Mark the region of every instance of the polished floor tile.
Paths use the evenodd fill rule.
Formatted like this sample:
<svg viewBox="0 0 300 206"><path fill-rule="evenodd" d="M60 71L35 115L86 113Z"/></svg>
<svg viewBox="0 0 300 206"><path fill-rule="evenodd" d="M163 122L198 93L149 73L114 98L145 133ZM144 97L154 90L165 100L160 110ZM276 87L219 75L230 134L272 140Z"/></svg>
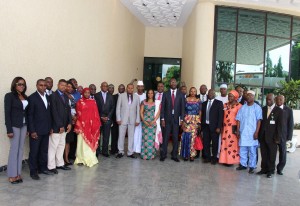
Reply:
<svg viewBox="0 0 300 206"><path fill-rule="evenodd" d="M59 170L59 174L51 176L40 175L41 180L35 181L30 178L28 165L24 165L23 172L24 183L16 185L12 185L7 182L7 178L4 172L0 173L0 206L12 205L15 206L19 205L26 206L45 205L98 206L107 205L111 206L126 205L146 205L157 206L162 205L179 206L192 205L227 206L287 205L300 205L300 148L294 153L288 154L288 160L283 176L275 175L271 179L253 174L248 174L247 171L236 171L234 167L225 167L221 165L216 165L204 164L198 159L193 162L183 162L177 163L168 159L164 162L160 162L158 158L154 160L131 159L126 157L119 159L113 157L107 158L100 157L100 163L92 168L73 166L71 171L63 171Z"/></svg>

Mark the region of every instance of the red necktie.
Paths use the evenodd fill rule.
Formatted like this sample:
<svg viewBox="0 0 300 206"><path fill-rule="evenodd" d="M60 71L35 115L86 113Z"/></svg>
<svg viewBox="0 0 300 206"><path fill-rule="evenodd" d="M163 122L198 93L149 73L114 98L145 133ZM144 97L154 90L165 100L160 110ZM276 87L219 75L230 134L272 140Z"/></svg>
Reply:
<svg viewBox="0 0 300 206"><path fill-rule="evenodd" d="M161 93L159 93L158 100L161 100Z"/></svg>
<svg viewBox="0 0 300 206"><path fill-rule="evenodd" d="M172 109L174 109L175 98L174 91L173 89L172 94Z"/></svg>

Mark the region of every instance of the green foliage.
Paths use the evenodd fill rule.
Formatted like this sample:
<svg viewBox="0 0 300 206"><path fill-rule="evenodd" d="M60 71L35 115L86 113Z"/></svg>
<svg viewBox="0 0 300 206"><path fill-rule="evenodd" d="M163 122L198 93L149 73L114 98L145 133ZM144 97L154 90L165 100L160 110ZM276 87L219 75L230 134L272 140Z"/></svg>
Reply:
<svg viewBox="0 0 300 206"><path fill-rule="evenodd" d="M300 123L295 123L294 125L294 129L299 130L300 130Z"/></svg>
<svg viewBox="0 0 300 206"><path fill-rule="evenodd" d="M272 60L271 60L269 52L267 52L266 59L266 72L265 76L268 77L284 77L283 71L282 60L281 56L279 57L278 62L278 63L273 66Z"/></svg>
<svg viewBox="0 0 300 206"><path fill-rule="evenodd" d="M171 66L173 67L169 67L166 74L166 77L163 78L163 82L165 86L165 90L168 90L170 87L170 82L171 78L175 78L179 84L180 80L180 67L178 66Z"/></svg>
<svg viewBox="0 0 300 206"><path fill-rule="evenodd" d="M296 79L294 80L299 80L300 78L300 37L298 37L298 38L294 43L292 47L291 62L291 78Z"/></svg>
<svg viewBox="0 0 300 206"><path fill-rule="evenodd" d="M216 81L219 82L229 83L233 81L233 76L232 71L234 71L234 64L231 62L217 61L216 64Z"/></svg>
<svg viewBox="0 0 300 206"><path fill-rule="evenodd" d="M294 109L296 109L300 98L300 80L295 80L291 79L289 82L281 81L282 87L278 89L276 89L274 93L278 95L280 94L285 96L285 101L288 106Z"/></svg>

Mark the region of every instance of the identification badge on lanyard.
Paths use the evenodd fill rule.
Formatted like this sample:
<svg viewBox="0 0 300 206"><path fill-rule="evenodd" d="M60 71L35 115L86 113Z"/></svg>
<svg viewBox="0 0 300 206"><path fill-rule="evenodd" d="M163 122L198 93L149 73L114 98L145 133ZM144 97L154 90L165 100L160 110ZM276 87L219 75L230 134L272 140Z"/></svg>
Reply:
<svg viewBox="0 0 300 206"><path fill-rule="evenodd" d="M272 119L270 122L271 125L274 125L275 123L274 119L273 121Z"/></svg>

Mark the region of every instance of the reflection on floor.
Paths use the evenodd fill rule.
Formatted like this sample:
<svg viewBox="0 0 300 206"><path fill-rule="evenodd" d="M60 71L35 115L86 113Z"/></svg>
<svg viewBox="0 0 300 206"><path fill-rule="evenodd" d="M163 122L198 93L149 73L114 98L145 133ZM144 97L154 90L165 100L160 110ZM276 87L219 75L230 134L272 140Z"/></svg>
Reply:
<svg viewBox="0 0 300 206"><path fill-rule="evenodd" d="M44 206L49 205L53 206L64 205L78 205L82 206L95 205L99 206L106 205L114 206L119 205L207 205L211 206L218 205L234 205L238 206L257 205L300 205L300 183L298 173L300 169L300 148L295 153L289 154L284 176L274 175L272 179L268 179L264 176L259 176L254 174L250 175L245 171L236 171L234 167L226 167L219 165L204 164L199 159L194 162L183 162L177 163L168 159L164 162L160 162L158 158L148 161L139 159L133 159L125 157L121 159L100 157L100 164L91 168L72 166L72 171L59 171L58 175L52 176L40 175L41 181L34 181L29 176L28 164L24 166L23 173L24 183L16 185L12 185L7 182L7 178L5 173L0 173L0 206L13 205L40 205Z"/></svg>

